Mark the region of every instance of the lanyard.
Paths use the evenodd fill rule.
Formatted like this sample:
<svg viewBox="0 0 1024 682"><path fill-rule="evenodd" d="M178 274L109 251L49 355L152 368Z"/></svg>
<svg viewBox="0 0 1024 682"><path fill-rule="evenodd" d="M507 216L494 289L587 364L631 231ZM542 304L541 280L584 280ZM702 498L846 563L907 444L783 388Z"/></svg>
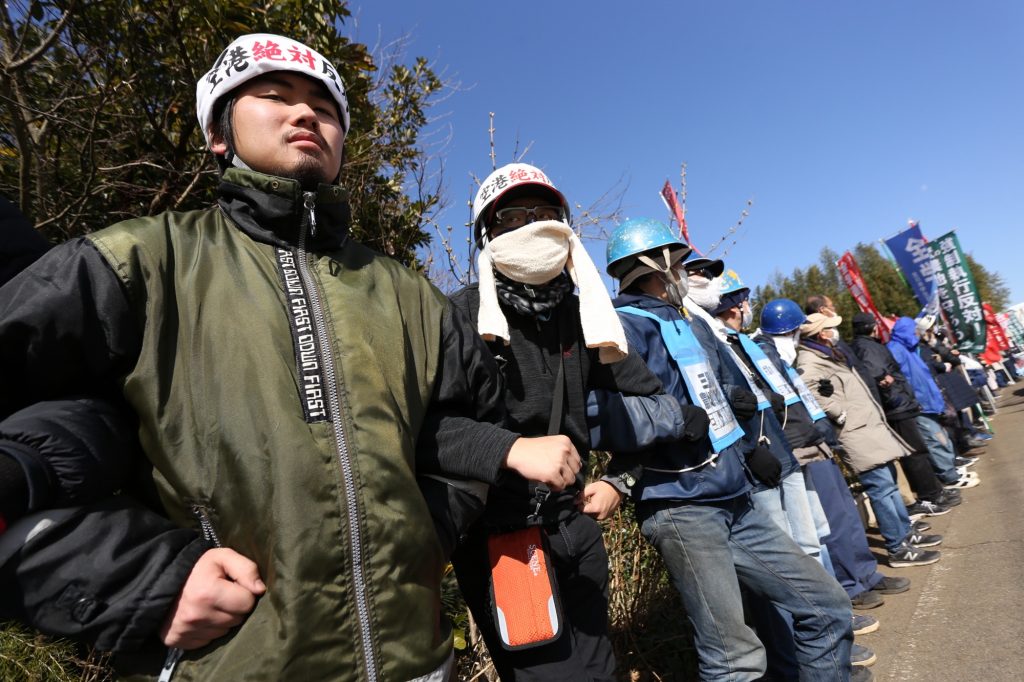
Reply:
<svg viewBox="0 0 1024 682"><path fill-rule="evenodd" d="M741 345L754 364L762 378L766 381L773 391L784 397L785 405L791 405L799 401L800 397L789 382L785 379L774 364L757 343L744 334L738 333Z"/></svg>
<svg viewBox="0 0 1024 682"><path fill-rule="evenodd" d="M709 434L714 452L720 452L743 437L743 432L735 418L703 349L687 323L682 319L670 321L661 318L648 311L630 306L617 308L618 312L652 319L659 324L662 338L668 351L678 366L691 401L705 410L710 418Z"/></svg>

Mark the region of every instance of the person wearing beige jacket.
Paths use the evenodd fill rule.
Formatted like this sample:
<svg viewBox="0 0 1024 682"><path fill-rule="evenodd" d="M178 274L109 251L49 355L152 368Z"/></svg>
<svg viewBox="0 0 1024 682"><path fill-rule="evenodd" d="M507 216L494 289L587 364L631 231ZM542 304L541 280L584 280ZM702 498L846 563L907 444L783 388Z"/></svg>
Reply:
<svg viewBox="0 0 1024 682"><path fill-rule="evenodd" d="M801 327L796 363L803 379L835 427L840 444L839 453L844 462L856 473L870 501L888 552L890 566L897 567L931 564L941 559L938 551L921 549L941 544L941 535L925 535L915 532L897 486L893 462L909 453L909 449L885 422L884 413L857 372L851 368L842 352L835 347L842 318L838 316L827 317L819 313L812 313Z"/></svg>

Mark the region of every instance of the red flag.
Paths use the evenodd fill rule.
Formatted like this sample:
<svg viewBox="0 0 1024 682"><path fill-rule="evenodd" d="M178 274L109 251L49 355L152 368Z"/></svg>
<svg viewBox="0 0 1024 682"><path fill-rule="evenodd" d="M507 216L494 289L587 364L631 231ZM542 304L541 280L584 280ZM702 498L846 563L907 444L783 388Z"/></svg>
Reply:
<svg viewBox="0 0 1024 682"><path fill-rule="evenodd" d="M858 266L851 252L846 251L837 262L840 273L845 284L862 312L870 313L876 319L882 343L887 343L891 334L893 322L879 313L871 297Z"/></svg>
<svg viewBox="0 0 1024 682"><path fill-rule="evenodd" d="M1001 351L1009 349L1010 345L1008 341L1007 336L996 316L993 308L987 303L982 303L982 307L986 324L987 333L986 336L986 347L983 353L979 354L981 358L991 365L1000 363L1002 360L1002 355Z"/></svg>
<svg viewBox="0 0 1024 682"><path fill-rule="evenodd" d="M662 189L660 195L666 206L672 214L674 219L680 227L680 234L682 238L686 243L691 245L699 254L700 252L691 242L688 232L684 211L678 200L676 193L669 180L666 180Z"/></svg>

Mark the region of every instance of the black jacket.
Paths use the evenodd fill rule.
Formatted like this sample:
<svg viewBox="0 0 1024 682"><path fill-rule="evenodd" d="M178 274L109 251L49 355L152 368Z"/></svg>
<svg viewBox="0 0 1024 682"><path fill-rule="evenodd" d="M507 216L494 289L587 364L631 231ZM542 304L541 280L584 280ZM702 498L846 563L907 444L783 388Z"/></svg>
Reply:
<svg viewBox="0 0 1024 682"><path fill-rule="evenodd" d="M49 249L50 244L28 221L16 206L5 198L0 197L0 286L12 278Z"/></svg>
<svg viewBox="0 0 1024 682"><path fill-rule="evenodd" d="M560 426L557 432L570 438L581 457L585 460L591 448L590 434L587 417L587 397L592 389L601 389L633 395L663 394L661 383L648 369L641 358L632 352L618 363L603 364L598 361L598 350L585 347L580 320L578 297L567 294L545 320L520 314L502 303L502 311L509 324L510 345L498 340L488 343L504 379L507 428L528 437L547 435L560 362L564 363L564 404ZM501 527L521 526L532 510L536 487L515 473L505 470L499 475L498 484L490 491L483 523ZM575 495L581 491L586 470L584 465L574 485L550 497L540 512L546 518L562 518L573 510ZM477 323L479 310L479 285L472 284L450 296L453 305Z"/></svg>
<svg viewBox="0 0 1024 682"><path fill-rule="evenodd" d="M9 523L27 513L59 506L69 506L101 499L120 489L141 452L136 436L137 426L125 407L119 403L95 398L81 398L69 400L41 402L14 413L0 422L0 467L5 473L0 479L0 509Z"/></svg>
<svg viewBox="0 0 1024 682"><path fill-rule="evenodd" d="M918 416L921 412L921 407L899 365L888 348L872 337L858 334L850 345L871 379L869 383L877 388L881 399L881 405L889 422L897 421ZM887 375L891 376L895 382L883 388L879 383Z"/></svg>

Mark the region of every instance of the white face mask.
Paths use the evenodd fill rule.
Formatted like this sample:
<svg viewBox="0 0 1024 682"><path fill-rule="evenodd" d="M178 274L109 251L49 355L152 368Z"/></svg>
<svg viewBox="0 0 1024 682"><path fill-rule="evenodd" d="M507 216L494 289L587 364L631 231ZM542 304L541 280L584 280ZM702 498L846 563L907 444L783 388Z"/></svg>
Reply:
<svg viewBox="0 0 1024 682"><path fill-rule="evenodd" d="M531 285L542 285L554 279L564 270L569 254L569 247L572 230L566 223L551 220L534 222L489 240L485 247L490 253L492 262L496 270L513 281Z"/></svg>
<svg viewBox="0 0 1024 682"><path fill-rule="evenodd" d="M709 311L714 310L719 305L721 296L718 278L709 280L701 276L692 276L688 278L689 287L688 292L688 297L704 310Z"/></svg>
<svg viewBox="0 0 1024 682"><path fill-rule="evenodd" d="M741 323L741 329L749 328L753 321L753 313L752 309L749 305L749 303L745 303L741 309L742 314Z"/></svg>
<svg viewBox="0 0 1024 682"><path fill-rule="evenodd" d="M669 272L662 276L665 282L666 298L667 302L678 308L682 307L689 288L688 278L683 274L681 274L678 268L672 268Z"/></svg>
<svg viewBox="0 0 1024 682"><path fill-rule="evenodd" d="M795 361L798 347L800 333L798 329L793 335L781 335L773 336L774 341L781 358L789 365L793 365Z"/></svg>

